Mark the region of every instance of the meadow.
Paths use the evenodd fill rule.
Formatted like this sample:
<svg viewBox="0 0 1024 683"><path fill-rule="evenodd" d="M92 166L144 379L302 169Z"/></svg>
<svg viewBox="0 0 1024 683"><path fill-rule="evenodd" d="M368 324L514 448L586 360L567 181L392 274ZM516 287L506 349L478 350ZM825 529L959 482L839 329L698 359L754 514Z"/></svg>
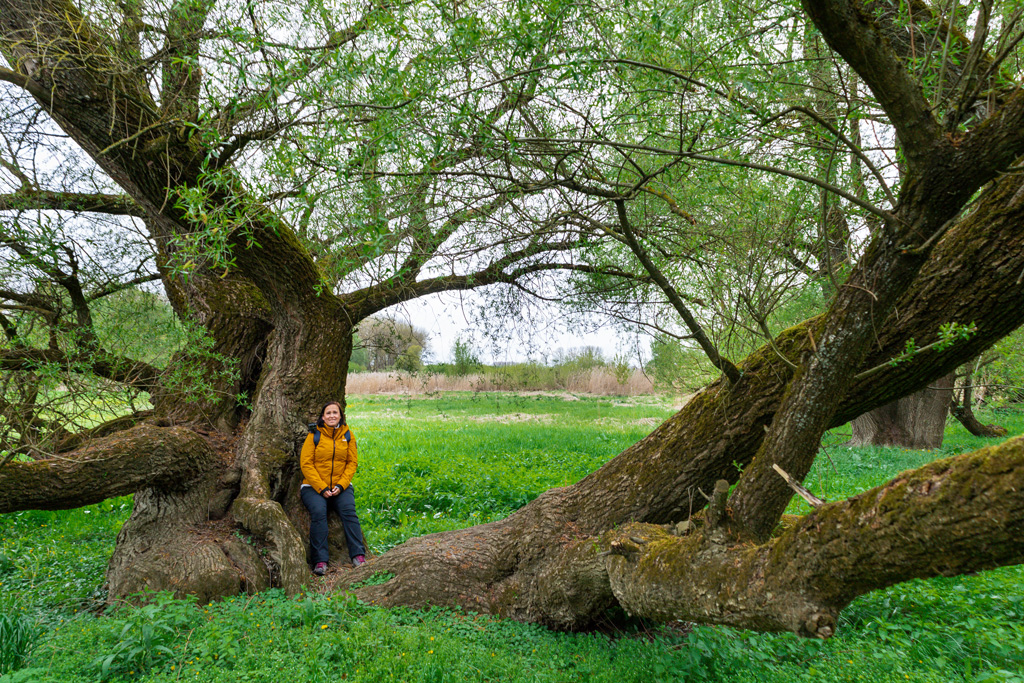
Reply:
<svg viewBox="0 0 1024 683"><path fill-rule="evenodd" d="M599 633L567 634L461 611L385 609L361 603L348 593L326 593L312 576L308 592L290 598L275 590L198 607L189 601L158 594L143 606L108 606L102 585L104 569L118 530L130 512L129 497L76 510L57 512L28 511L0 516L0 683L47 681L499 681L522 682L601 681L819 681L1024 683L1024 567L1005 568L969 576L910 582L860 598L842 614L838 634L826 642L679 623L660 625L611 619ZM658 396L616 397L476 392L418 397L350 396L348 420L361 444L356 500L373 554L380 553L412 536L470 525L505 516L548 488L574 482L646 434L675 409L674 399ZM885 482L900 471L988 444L951 422L943 449L932 451L842 447L843 429L829 435L825 451L806 482L814 493L830 501ZM1024 432L1024 413L982 414L1018 434ZM797 498L790 512L806 512L805 504Z"/></svg>

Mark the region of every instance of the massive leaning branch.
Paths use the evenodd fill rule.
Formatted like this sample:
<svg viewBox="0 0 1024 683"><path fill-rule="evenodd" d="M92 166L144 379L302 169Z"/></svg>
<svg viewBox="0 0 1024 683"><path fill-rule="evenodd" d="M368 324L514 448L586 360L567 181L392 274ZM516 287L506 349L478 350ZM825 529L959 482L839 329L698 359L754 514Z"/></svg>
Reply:
<svg viewBox="0 0 1024 683"><path fill-rule="evenodd" d="M210 470L214 463L214 451L203 438L185 427L157 427L150 425L141 425L108 437L96 440L80 450L54 458L25 463L11 462L0 468L0 513L29 509L59 510L79 507L154 486L172 489L186 486L195 477Z"/></svg>
<svg viewBox="0 0 1024 683"><path fill-rule="evenodd" d="M855 381L830 424L839 425L872 408L919 389L973 357L1024 322L1024 282L1018 277L1024 270L1024 203L1014 199L1024 186L1019 178L1006 176L980 201L971 215L945 235L887 320L879 322L875 344L859 370L885 366L876 375ZM732 391L723 381L712 384L651 435L605 465L632 483L621 497L616 497L600 524L613 525L629 518L661 523L679 518L680 491L710 490L721 477L735 482L738 467L747 465L764 436L764 426L770 424L793 370L782 358L796 362L820 340L820 318L814 318L781 333L775 342L775 350L765 345L741 363L742 379ZM903 353L908 338L923 346L937 339L940 325L954 322L977 327L971 338L941 350L928 351L893 366L887 363ZM596 492L585 479L578 484L580 508L572 512L581 516L587 496ZM662 486L666 471L673 474L673 486ZM644 463L654 457L657 468Z"/></svg>
<svg viewBox="0 0 1024 683"><path fill-rule="evenodd" d="M934 463L902 474L888 483L850 499L820 506L764 545L730 544L714 532L706 518L687 536L675 537L658 525L630 524L605 535L600 546L608 552L607 570L611 588L620 605L632 614L662 620L682 620L733 625L767 631L791 631L801 635L827 638L834 633L839 612L859 595L911 579L960 574L1024 562L1024 544L1019 542L1024 529L1024 436L1000 445Z"/></svg>
<svg viewBox="0 0 1024 683"><path fill-rule="evenodd" d="M734 522L747 535L763 542L770 534L794 493L773 469L778 464L799 481L807 475L819 449L820 440L876 334L876 324L889 314L897 300L910 285L936 241L953 222L973 193L1024 152L1024 92L1015 92L993 117L958 137L943 135L920 86L882 35L868 9L855 2L828 0L807 3L807 9L827 40L868 83L896 129L908 167L893 216L873 238L850 277L831 302L813 352L806 356L786 390L763 445L744 471L730 500Z"/></svg>

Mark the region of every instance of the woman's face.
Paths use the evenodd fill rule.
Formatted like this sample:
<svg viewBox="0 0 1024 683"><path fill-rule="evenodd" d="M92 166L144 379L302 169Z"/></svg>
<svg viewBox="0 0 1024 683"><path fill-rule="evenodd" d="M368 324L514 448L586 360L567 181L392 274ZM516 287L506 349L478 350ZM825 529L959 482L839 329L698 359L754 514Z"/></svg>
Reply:
<svg viewBox="0 0 1024 683"><path fill-rule="evenodd" d="M333 404L326 407L323 414L323 420L326 426L336 427L340 424L341 414L339 406Z"/></svg>

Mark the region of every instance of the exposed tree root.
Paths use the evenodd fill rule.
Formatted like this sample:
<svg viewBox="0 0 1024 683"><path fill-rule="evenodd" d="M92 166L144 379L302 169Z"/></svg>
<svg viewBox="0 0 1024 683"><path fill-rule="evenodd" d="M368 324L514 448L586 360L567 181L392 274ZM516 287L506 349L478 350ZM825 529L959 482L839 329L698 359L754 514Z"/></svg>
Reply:
<svg viewBox="0 0 1024 683"><path fill-rule="evenodd" d="M232 505L231 512L236 521L267 544L267 550L270 559L277 571L277 584L290 594L296 592L308 580L309 569L305 561L306 556L305 543L279 504L265 499L237 498Z"/></svg>

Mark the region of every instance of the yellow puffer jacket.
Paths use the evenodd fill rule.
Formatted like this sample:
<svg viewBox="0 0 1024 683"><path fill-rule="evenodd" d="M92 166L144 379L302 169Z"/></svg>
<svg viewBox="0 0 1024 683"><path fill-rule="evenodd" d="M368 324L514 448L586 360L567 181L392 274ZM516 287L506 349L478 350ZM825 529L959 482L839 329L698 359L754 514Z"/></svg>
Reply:
<svg viewBox="0 0 1024 683"><path fill-rule="evenodd" d="M325 426L318 427L321 434L319 444L314 445L314 436L311 432L304 441L300 456L300 467L304 477L302 484L311 486L316 491L322 493L336 486L343 490L350 485L357 468L357 454L356 440L346 424L336 428Z"/></svg>

